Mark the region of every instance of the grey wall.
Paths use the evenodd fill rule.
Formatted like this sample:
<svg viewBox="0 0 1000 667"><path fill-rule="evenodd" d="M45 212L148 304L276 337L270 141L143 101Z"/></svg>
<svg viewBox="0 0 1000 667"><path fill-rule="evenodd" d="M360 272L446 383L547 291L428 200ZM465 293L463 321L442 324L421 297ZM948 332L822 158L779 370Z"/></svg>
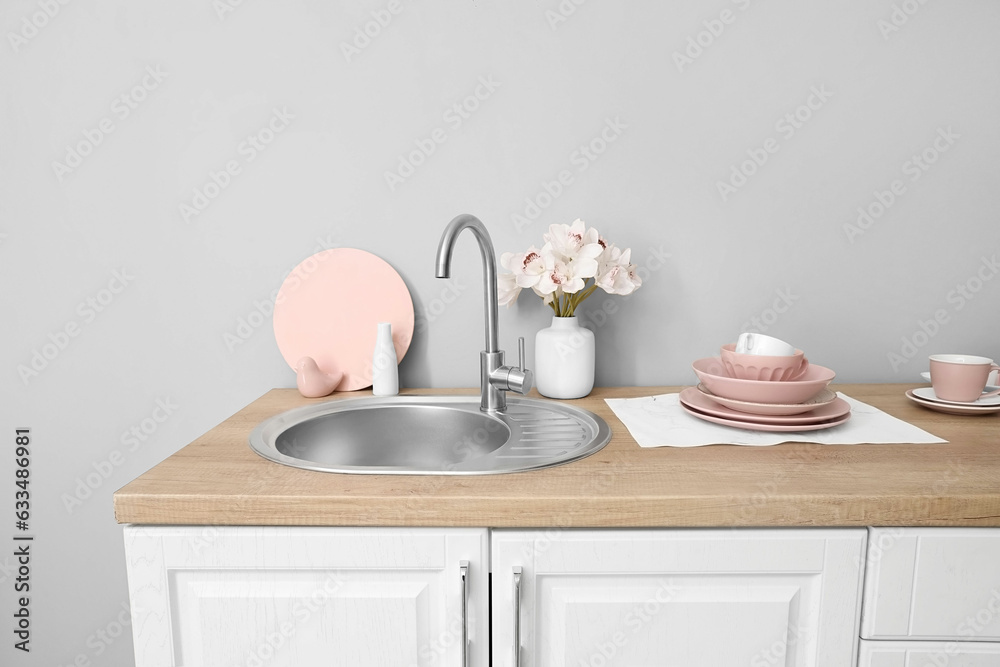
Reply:
<svg viewBox="0 0 1000 667"><path fill-rule="evenodd" d="M646 284L631 298L593 296L584 311L597 328L599 385L690 384L689 364L750 327L786 338L848 382L916 380L930 352L966 352L1000 357L998 182L1000 175L1000 4L988 0L821 3L746 0L701 2L531 1L212 1L16 0L0 7L0 114L0 305L3 315L0 451L0 544L13 544L13 431L32 428L32 653L14 652L9 629L13 607L12 548L0 546L4 633L0 663L22 665L129 664L131 638L113 637L127 594L121 536L109 503L112 492L269 389L295 385L262 312L289 269L321 247L357 247L376 253L395 266L412 290L419 332L401 370L404 386L474 386L482 341L481 271L471 236L460 241L453 286L433 278L433 255L440 232L454 214L473 212L489 226L499 253L539 243L546 225L582 217L619 245L632 248ZM547 325L548 310L527 294L500 318L503 348ZM384 174L435 132L445 140L404 181L391 187ZM182 210L231 160L239 171L196 216ZM290 116L256 154L242 143L268 126L276 108ZM356 35L390 7L398 10L367 44ZM463 103L476 108L463 118L448 110ZM546 198L560 171L567 185ZM609 318L594 316L606 303L618 311ZM858 225L859 206L878 215ZM530 199L545 209L531 221Z"/></svg>

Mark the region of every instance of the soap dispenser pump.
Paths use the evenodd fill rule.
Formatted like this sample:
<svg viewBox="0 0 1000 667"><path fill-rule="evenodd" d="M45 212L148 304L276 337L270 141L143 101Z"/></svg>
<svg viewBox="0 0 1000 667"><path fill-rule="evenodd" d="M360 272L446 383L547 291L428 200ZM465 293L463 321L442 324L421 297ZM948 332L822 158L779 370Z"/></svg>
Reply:
<svg viewBox="0 0 1000 667"><path fill-rule="evenodd" d="M398 362L392 338L391 324L387 322L380 322L378 326L376 343L373 355L373 381L372 388L374 396L388 396L397 395L399 390L398 371Z"/></svg>

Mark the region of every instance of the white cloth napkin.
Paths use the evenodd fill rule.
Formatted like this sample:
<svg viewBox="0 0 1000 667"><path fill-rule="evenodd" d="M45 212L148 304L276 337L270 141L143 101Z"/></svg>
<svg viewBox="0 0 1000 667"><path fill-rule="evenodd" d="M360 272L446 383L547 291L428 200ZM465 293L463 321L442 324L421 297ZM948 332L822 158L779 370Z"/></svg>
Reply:
<svg viewBox="0 0 1000 667"><path fill-rule="evenodd" d="M767 432L728 427L711 423L688 414L679 404L678 394L672 393L629 399L604 399L611 409L627 428L640 447L692 447L716 444L763 446L791 441L824 444L863 444L908 443L923 444L948 442L865 403L858 401L838 392L838 396L851 405L851 418L843 424L823 430L787 432Z"/></svg>

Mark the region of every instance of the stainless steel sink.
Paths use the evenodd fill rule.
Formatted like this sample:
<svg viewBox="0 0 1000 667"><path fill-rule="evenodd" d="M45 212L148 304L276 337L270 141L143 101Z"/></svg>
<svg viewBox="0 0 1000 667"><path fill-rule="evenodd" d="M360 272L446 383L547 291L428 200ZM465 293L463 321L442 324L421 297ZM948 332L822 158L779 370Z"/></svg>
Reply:
<svg viewBox="0 0 1000 667"><path fill-rule="evenodd" d="M496 254L488 231L479 219L465 213L451 220L440 239L436 260L436 277L449 278L452 256L458 234L467 229L476 237L484 267L484 300L486 348L480 355L480 396L399 396L337 400L292 410L262 422L250 435L250 445L258 454L277 463L311 470L365 474L492 474L544 468L580 459L602 449L610 439L610 429L602 419L587 411L555 402L507 397L507 392L528 393L534 376L525 366L524 344L521 338L519 367L504 365L504 352L498 348Z"/></svg>
<svg viewBox="0 0 1000 667"><path fill-rule="evenodd" d="M462 475L503 473L543 468L576 460L600 450L610 440L610 430L603 419L587 411L559 403L531 399L509 398L505 412L482 412L479 396L395 396L338 400L291 410L262 422L250 435L250 445L258 454L277 463L310 470L363 474L445 474Z"/></svg>

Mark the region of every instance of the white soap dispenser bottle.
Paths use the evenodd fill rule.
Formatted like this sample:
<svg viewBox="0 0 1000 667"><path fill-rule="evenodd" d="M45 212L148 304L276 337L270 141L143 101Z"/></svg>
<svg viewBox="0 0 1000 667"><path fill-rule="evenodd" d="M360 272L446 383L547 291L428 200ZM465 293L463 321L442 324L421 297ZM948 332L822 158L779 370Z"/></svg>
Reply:
<svg viewBox="0 0 1000 667"><path fill-rule="evenodd" d="M373 355L373 395L378 396L388 396L397 395L399 390L398 371L398 362L394 345L392 339L391 324L387 322L378 323L378 329L376 343Z"/></svg>

